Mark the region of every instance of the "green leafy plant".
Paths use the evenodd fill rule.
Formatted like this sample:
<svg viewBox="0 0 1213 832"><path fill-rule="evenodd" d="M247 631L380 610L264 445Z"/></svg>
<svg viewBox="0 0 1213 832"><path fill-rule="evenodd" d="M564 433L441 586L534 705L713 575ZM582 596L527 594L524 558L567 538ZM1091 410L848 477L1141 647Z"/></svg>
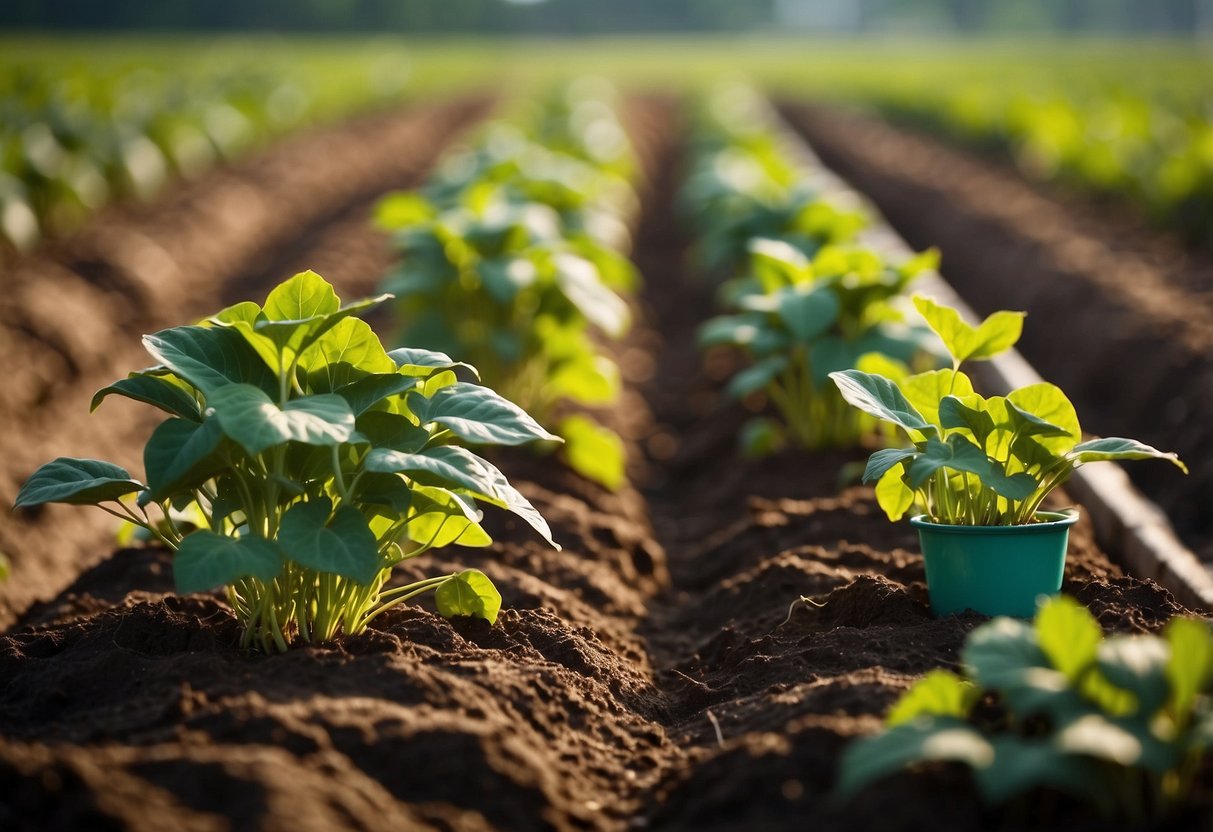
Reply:
<svg viewBox="0 0 1213 832"><path fill-rule="evenodd" d="M1067 480L1078 466L1095 461L1158 458L1169 460L1186 472L1186 468L1177 457L1131 439L1106 438L1083 441L1076 411L1061 389L1042 382L1017 389L1006 396L982 397L959 367L966 361L988 359L1013 346L1022 332L1023 313L996 312L976 327L969 326L954 310L917 295L914 304L951 354L953 367L895 378L854 369L830 373L844 399L859 410L904 430L912 445L875 451L866 466L864 482L875 482L878 502L892 520L897 520L915 505L931 522L958 525L1017 525L1030 523L1047 495Z"/></svg>
<svg viewBox="0 0 1213 832"><path fill-rule="evenodd" d="M888 712L885 732L853 743L844 753L838 786L841 795L853 797L865 786L907 766L932 762L956 762L969 767L984 798L997 804L1042 786L1083 798L1103 814L1138 821L1147 816L1164 816L1180 807L1213 743L1213 631L1205 620L1175 618L1160 635L1118 635L1104 638L1094 617L1075 600L1062 596L1043 603L1033 624L1010 618L997 618L971 632L962 651L963 672L934 671L917 682ZM997 706L997 715L975 705L990 696Z"/></svg>
<svg viewBox="0 0 1213 832"><path fill-rule="evenodd" d="M632 313L623 297L634 291L639 275L621 252L630 237L624 218L635 210L635 197L626 179L626 137L603 102L574 104L558 96L554 112L542 107L531 119L533 131L553 146L534 140L522 126L500 122L486 130L481 141L443 165L422 194L396 194L381 202L376 222L391 233L402 261L383 286L398 297L394 340L441 351L478 366L486 381L566 439L563 456L576 471L613 489L624 482L624 453L621 439L586 413L569 413L571 406L596 407L614 403L620 392L619 370L599 345L602 338L617 339L627 331Z"/></svg>
<svg viewBox="0 0 1213 832"><path fill-rule="evenodd" d="M743 86L723 89L708 98L698 113L693 137L691 170L679 195L680 208L698 232L695 252L702 267L723 280L744 269L749 258L751 240L760 239L781 241L811 258L824 246L851 243L867 224L866 212L839 194L826 195L819 184L794 155L766 100L754 90Z"/></svg>
<svg viewBox="0 0 1213 832"><path fill-rule="evenodd" d="M855 367L879 368L894 363L936 366L936 339L926 327L908 325L896 302L914 277L935 266L936 254L930 251L895 268L874 252L863 247L831 246L821 249L812 260L787 242L757 238L750 241L750 265L745 274L722 285L722 301L735 312L709 320L699 331L700 347L727 345L744 351L752 362L732 378L727 391L738 398L763 390L779 412L780 422L762 418L747 425L743 434L744 449L753 456L781 447L790 441L803 448L853 447L874 433L877 421L848 405L828 376L832 372Z"/></svg>
<svg viewBox="0 0 1213 832"><path fill-rule="evenodd" d="M432 590L443 615L475 615L494 622L501 600L488 578L473 569L386 590L394 565L446 545L485 546L492 542L480 524L478 501L513 511L551 543L548 524L497 468L467 446L510 445L556 439L518 407L484 386L459 380L455 371L475 372L438 352L406 347L387 353L370 327L355 316L390 296L342 305L330 285L314 272L302 272L273 289L263 305L241 302L196 325L168 329L143 338L157 365L113 383L95 394L94 409L112 394L151 404L170 416L153 431L144 450L146 485L116 465L95 460L60 458L38 469L22 487L15 505L23 508L53 502L96 506L137 526L172 550L174 580L180 593L223 587L244 629L244 644L285 649L294 637L316 642L359 632L385 610Z"/></svg>

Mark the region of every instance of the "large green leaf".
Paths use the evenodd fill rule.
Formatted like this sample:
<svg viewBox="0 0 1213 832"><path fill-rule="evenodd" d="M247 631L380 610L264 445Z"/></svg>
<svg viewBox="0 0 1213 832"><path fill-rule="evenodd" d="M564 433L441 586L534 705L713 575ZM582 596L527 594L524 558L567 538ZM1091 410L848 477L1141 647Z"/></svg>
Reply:
<svg viewBox="0 0 1213 832"><path fill-rule="evenodd" d="M330 573L345 577L363 585L370 585L379 573L381 566L377 540L362 513L352 506L343 505L334 512L330 500L324 498L296 504L283 516L278 534L278 543L289 559L318 572Z"/></svg>
<svg viewBox="0 0 1213 832"><path fill-rule="evenodd" d="M781 288L804 282L812 277L813 273L808 260L800 250L783 240L755 237L748 240L747 247L750 256L749 269L761 285L765 293L772 293Z"/></svg>
<svg viewBox="0 0 1213 832"><path fill-rule="evenodd" d="M392 350L388 354L397 365L399 370L407 375L420 376L427 376L436 371L458 368L465 368L472 372L475 377L479 379L479 374L474 367L468 364L456 361L446 354L436 351L410 347L403 347Z"/></svg>
<svg viewBox="0 0 1213 832"><path fill-rule="evenodd" d="M1057 386L1043 382L1019 388L1006 396L1007 402L1019 409L1021 414L1029 414L1038 421L1055 427L1065 432L1060 434L1054 431L1034 431L1034 439L1053 453L1063 454L1069 451L1082 437L1077 414L1071 402Z"/></svg>
<svg viewBox="0 0 1213 832"><path fill-rule="evenodd" d="M1057 596L1048 600L1040 607L1034 623L1038 644L1053 667L1063 673L1075 685L1095 660L1102 637L1100 627L1092 614L1082 604L1067 596Z"/></svg>
<svg viewBox="0 0 1213 832"><path fill-rule="evenodd" d="M961 720L965 719L981 692L975 686L949 671L933 670L915 683L892 707L886 717L886 725L891 728L924 717L953 717Z"/></svg>
<svg viewBox="0 0 1213 832"><path fill-rule="evenodd" d="M553 259L557 284L568 299L588 321L613 338L618 338L626 332L631 320L630 312L625 302L602 282L597 269L591 262L581 257L566 253L559 253Z"/></svg>
<svg viewBox="0 0 1213 832"><path fill-rule="evenodd" d="M914 506L915 492L906 485L901 471L895 467L891 467L879 480L874 488L878 504L892 522L897 522Z"/></svg>
<svg viewBox="0 0 1213 832"><path fill-rule="evenodd" d="M1167 626L1164 635L1170 648L1170 656L1166 672L1171 691L1171 706L1175 715L1187 715L1199 693L1208 689L1213 682L1213 630L1207 622L1189 618L1175 618Z"/></svg>
<svg viewBox="0 0 1213 832"><path fill-rule="evenodd" d="M765 388L779 377L789 365L789 358L785 355L773 355L761 359L735 375L729 382L726 388L726 393L732 398L741 398Z"/></svg>
<svg viewBox="0 0 1213 832"><path fill-rule="evenodd" d="M310 378L319 377L318 389L335 390L355 382L369 374L388 374L398 372L397 364L385 351L377 335L365 321L347 317L339 320L321 336L303 350L298 365Z"/></svg>
<svg viewBox="0 0 1213 832"><path fill-rule="evenodd" d="M577 414L563 419L557 428L559 435L566 441L560 452L574 471L612 491L618 490L626 481L626 453L623 442L615 432L599 424L584 415Z"/></svg>
<svg viewBox="0 0 1213 832"><path fill-rule="evenodd" d="M918 431L932 437L938 433L936 427L926 422L921 415L908 401L896 384L882 376L865 373L858 370L847 370L830 374L845 399L853 406L879 419L890 422L907 430Z"/></svg>
<svg viewBox="0 0 1213 832"><path fill-rule="evenodd" d="M492 624L496 622L501 606L502 598L491 581L482 571L472 569L463 571L452 576L438 586L435 592L435 602L439 613L445 617L466 616L481 618Z"/></svg>
<svg viewBox="0 0 1213 832"><path fill-rule="evenodd" d="M1090 440L1074 446L1069 455L1080 463L1111 460L1162 459L1170 461L1186 473L1188 469L1175 453L1160 451L1150 446L1132 439L1110 437Z"/></svg>
<svg viewBox="0 0 1213 832"><path fill-rule="evenodd" d="M1070 714L1074 708L1083 706L1063 673L1051 667L1047 657L1037 642L1035 631L1029 623L1009 618L997 618L973 631L966 641L962 656L970 677L984 689L996 689L1010 708L1021 718L1041 712Z"/></svg>
<svg viewBox="0 0 1213 832"><path fill-rule="evenodd" d="M139 373L117 381L95 393L90 406L90 411L95 411L104 399L111 395L119 395L154 406L172 415L197 422L201 420L201 411L195 398L183 387L165 377Z"/></svg>
<svg viewBox="0 0 1213 832"><path fill-rule="evenodd" d="M509 511L517 516L542 535L547 542L559 551L562 547L554 541L549 525L543 517L534 507L525 496L510 484L502 472L486 460L481 459L480 462L485 471L494 481L494 489L497 497L485 501Z"/></svg>
<svg viewBox="0 0 1213 832"><path fill-rule="evenodd" d="M1032 788L1046 786L1065 791L1087 799L1109 812L1114 801L1105 781L1088 761L1078 758L1048 742L1022 739L1014 736L1000 736L993 739L994 757L989 764L975 768L976 779L984 797L992 803L1001 803Z"/></svg>
<svg viewBox="0 0 1213 832"><path fill-rule="evenodd" d="M461 382L440 389L428 398L414 392L407 394L408 404L422 424L438 423L465 441L481 444L518 445L537 440L561 440L542 427L523 410L486 387Z"/></svg>
<svg viewBox="0 0 1213 832"><path fill-rule="evenodd" d="M126 470L110 463L95 460L60 457L42 466L32 474L19 491L15 503L16 508L36 506L47 503L64 503L76 505L89 505L116 500L130 494L143 491L146 486L131 477Z"/></svg>
<svg viewBox="0 0 1213 832"><path fill-rule="evenodd" d="M463 488L475 493L493 497L497 496L493 479L485 469L480 458L466 449L458 446L437 446L414 453L405 453L383 448L374 449L368 453L363 463L366 470L381 473L403 473L423 484L448 488Z"/></svg>
<svg viewBox="0 0 1213 832"><path fill-rule="evenodd" d="M987 441L995 429L995 422L986 408L984 399L976 395L966 396L964 400L950 395L943 398L939 403L939 422L942 427L949 430L964 429L972 434L978 446L985 450Z"/></svg>
<svg viewBox="0 0 1213 832"><path fill-rule="evenodd" d="M410 540L438 548L453 544L471 547L481 547L491 545L492 539L479 524L483 516L472 504L471 498L464 498L445 489L417 484L413 486L412 503L407 531Z"/></svg>
<svg viewBox="0 0 1213 832"><path fill-rule="evenodd" d="M975 328L964 321L956 310L941 305L929 298L921 295L914 295L913 302L919 312L945 345L957 365L967 360L976 360L990 358L1010 348L1018 341L1022 331L1024 312L996 311Z"/></svg>
<svg viewBox="0 0 1213 832"><path fill-rule="evenodd" d="M380 512L386 516L389 512L395 518L404 517L412 504L412 488L400 475L377 473L368 471L358 477L354 499L361 503L386 508L388 512Z"/></svg>
<svg viewBox="0 0 1213 832"><path fill-rule="evenodd" d="M309 270L297 274L274 288L267 298L261 314L251 328L258 335L270 339L291 358L348 318L390 299L389 294L341 305L331 285L315 272Z"/></svg>
<svg viewBox="0 0 1213 832"><path fill-rule="evenodd" d="M1115 686L1133 694L1137 702L1139 714L1146 715L1153 714L1166 702L1169 694L1168 671L1170 652L1167 642L1152 636L1141 636L1116 635L1108 638L1099 646L1097 664L1104 677Z"/></svg>
<svg viewBox="0 0 1213 832"><path fill-rule="evenodd" d="M761 314L750 313L746 314L721 316L710 319L699 328L697 335L698 344L701 348L718 345L748 346L758 338L767 327L765 316Z"/></svg>
<svg viewBox="0 0 1213 832"><path fill-rule="evenodd" d="M359 435L369 441L372 446L378 448L386 448L407 453L413 453L420 450L430 440L430 432L414 424L407 418L399 414L380 411L369 411L356 418L356 436L351 438L353 442Z"/></svg>
<svg viewBox="0 0 1213 832"><path fill-rule="evenodd" d="M271 369L239 332L232 328L218 327L183 326L144 336L143 341L148 352L164 365L198 389L209 399L214 392L231 384L247 384L271 394L276 394L278 387L277 379Z"/></svg>
<svg viewBox="0 0 1213 832"><path fill-rule="evenodd" d="M152 499L158 502L165 500L181 490L194 488L220 471L224 463L216 454L224 435L217 420L211 418L200 423L181 419L168 419L155 429L144 448L144 464Z"/></svg>
<svg viewBox="0 0 1213 832"><path fill-rule="evenodd" d="M916 456L918 452L916 448L885 448L874 452L869 459L863 474L863 483L869 483L880 480L890 469L899 464L911 459Z"/></svg>
<svg viewBox="0 0 1213 832"><path fill-rule="evenodd" d="M905 397L926 421L936 425L941 421L939 413L940 404L944 397L952 395L964 401L971 401L970 397L975 395L971 380L963 373L948 369L942 369L919 373L909 376L900 386Z"/></svg>
<svg viewBox="0 0 1213 832"><path fill-rule="evenodd" d="M956 719L932 718L900 724L877 736L864 738L850 744L843 753L838 783L839 793L845 797L853 796L863 787L898 771L910 764L935 761L959 762L974 768L982 768L991 764L995 754L993 744L975 729Z"/></svg>
<svg viewBox="0 0 1213 832"><path fill-rule="evenodd" d="M1063 437L1070 436L1070 431L1066 428L1053 424L1034 414L1020 408L1012 398L1005 399L1008 414L1014 431L1023 436Z"/></svg>
<svg viewBox="0 0 1213 832"><path fill-rule="evenodd" d="M777 312L784 324L796 339L803 343L810 342L825 333L838 318L839 304L835 291L826 287L817 287L807 292L796 288L782 291L777 297L778 301Z"/></svg>
<svg viewBox="0 0 1213 832"><path fill-rule="evenodd" d="M562 361L549 377L546 383L547 394L553 399L563 398L586 405L607 405L617 400L621 386L618 366L610 359L587 350L586 354L575 359Z"/></svg>
<svg viewBox="0 0 1213 832"><path fill-rule="evenodd" d="M283 553L275 543L260 537L250 536L236 538L201 530L192 533L184 538L173 557L173 574L177 592L182 594L207 591L230 584L242 578L257 578L263 581L271 581L281 572Z"/></svg>
<svg viewBox="0 0 1213 832"><path fill-rule="evenodd" d="M418 379L397 373L374 373L332 391L346 400L355 416L359 416L385 399L405 392L417 386Z"/></svg>
<svg viewBox="0 0 1213 832"><path fill-rule="evenodd" d="M338 445L351 439L355 425L355 417L345 399L331 393L290 400L281 408L262 391L249 385L237 384L221 388L210 396L209 401L225 434L243 447L249 454L256 455L271 447L291 441L320 446Z"/></svg>
<svg viewBox="0 0 1213 832"><path fill-rule="evenodd" d="M951 434L944 443L935 437L930 437L922 451L916 455L907 472L909 484L914 489L920 488L929 478L942 469L968 473L977 476L981 483L1007 499L1019 501L1028 498L1040 485L1033 477L1024 473L1007 476L1002 466L991 458L970 440L959 434Z"/></svg>
<svg viewBox="0 0 1213 832"><path fill-rule="evenodd" d="M340 303L332 286L314 271L308 270L297 274L276 286L267 296L263 309L265 316L272 321L297 321L332 314L340 309Z"/></svg>
<svg viewBox="0 0 1213 832"><path fill-rule="evenodd" d="M500 258L492 258L481 260L476 266L476 271L486 292L503 307L513 302L520 291L534 283L537 275L537 269L532 261L524 257L507 256Z"/></svg>

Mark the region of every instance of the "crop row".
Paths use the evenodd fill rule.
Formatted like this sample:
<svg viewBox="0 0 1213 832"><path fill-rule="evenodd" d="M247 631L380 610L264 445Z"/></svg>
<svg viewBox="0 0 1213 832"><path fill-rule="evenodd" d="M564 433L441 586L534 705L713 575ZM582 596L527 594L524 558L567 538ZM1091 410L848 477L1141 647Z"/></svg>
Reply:
<svg viewBox="0 0 1213 832"><path fill-rule="evenodd" d="M1024 72L972 78L962 83L940 83L941 78L910 74L872 93L873 101L893 118L946 134L970 145L1010 154L1021 170L1032 178L1059 181L1099 194L1126 197L1141 206L1151 218L1206 244L1213 238L1213 123L1207 89L1186 90L1178 77L1119 79L1107 74L1056 73L1048 75Z"/></svg>
<svg viewBox="0 0 1213 832"><path fill-rule="evenodd" d="M913 512L922 545L932 609L940 616L967 610L1032 619L1042 595L1056 595L1061 585L1068 527L1077 515L1042 512L1044 500L1082 463L1115 459L1177 458L1129 439L1084 439L1073 407L1056 386L1040 382L1001 396L982 397L960 365L991 358L1015 344L1024 324L1022 313L996 312L976 327L926 296L915 295L912 310L903 290L935 257L919 255L907 264L888 264L882 252L858 241L864 217L815 187L760 98L736 90L711 102L701 116L691 177L684 190L684 206L699 232L698 251L706 271L719 277L718 298L727 313L703 325L699 339L708 350L728 346L746 358L726 390L777 416L751 420L743 430L742 449L752 455L776 453L787 447L877 447L863 473L891 521ZM894 771L919 762L948 761L969 766L984 797L996 804L1044 785L1074 794L1105 815L1140 820L1149 813L1164 815L1182 805L1213 742L1213 633L1205 622L1177 618L1163 635L1103 638L1095 619L1079 604L1063 595L1041 605L1034 623L1000 617L969 635L960 674L938 669L914 685L889 712L886 733L856 742L843 754L839 794L850 798ZM989 693L999 704L994 718L976 706Z"/></svg>
<svg viewBox="0 0 1213 832"><path fill-rule="evenodd" d="M382 286L397 297L393 341L446 352L478 367L486 381L564 438L562 457L579 473L611 489L621 486L625 476L624 446L616 434L586 413L584 407L610 407L620 394L620 371L600 342L621 337L630 325L631 313L625 297L636 290L640 276L625 255L630 248L630 225L639 207L632 183L636 166L625 130L614 113L609 90L583 80L514 116L487 125L471 146L447 157L421 192L391 196L379 206L378 225L391 233L402 262Z"/></svg>
<svg viewBox="0 0 1213 832"><path fill-rule="evenodd" d="M335 101L325 88L329 81L295 66L271 66L217 56L183 65L152 59L67 67L39 62L0 62L0 243L28 249L44 238L67 233L107 202L117 199L149 199L174 177L189 177L301 124L398 95L406 74L397 68L394 79L377 79L369 70L370 58L349 54L351 68L342 73L342 98Z"/></svg>
<svg viewBox="0 0 1213 832"><path fill-rule="evenodd" d="M478 502L510 510L552 543L545 519L475 447L561 441L493 386L521 392L528 383L547 398L528 401L551 405L576 396L579 371L592 372L600 402L615 392L613 364L599 360L587 331L593 322L618 333L627 322L627 305L604 283L609 269L632 281L630 266L603 241L623 245L628 231L619 212L632 207L623 173L631 168L621 128L607 103L567 105L559 98L518 125L493 124L473 147L441 168L426 188L431 199L402 194L384 200L379 222L400 224L405 266L387 282L399 292L396 332L408 344L388 351L370 326L356 316L394 298L390 294L344 306L321 276L304 271L275 288L261 305L245 300L199 322L146 336L143 344L158 363L98 391L93 408L114 394L151 405L168 414L144 447L145 484L116 465L89 459L58 458L32 474L17 498L18 507L54 502L97 505L173 551L173 580L181 593L223 588L244 629L244 645L285 649L293 638L325 642L340 632L355 635L386 610L433 590L440 613L496 619L501 597L483 572L468 570L388 588L394 566L449 545L488 546ZM621 478L622 451L602 457L585 445L574 415L559 423L577 452L570 462ZM563 178L535 178L527 164L565 166ZM456 358L426 345L447 334ZM591 442L606 431L588 422ZM614 189L579 192L598 181ZM484 360L484 377L465 358ZM442 303L425 293L450 294Z"/></svg>

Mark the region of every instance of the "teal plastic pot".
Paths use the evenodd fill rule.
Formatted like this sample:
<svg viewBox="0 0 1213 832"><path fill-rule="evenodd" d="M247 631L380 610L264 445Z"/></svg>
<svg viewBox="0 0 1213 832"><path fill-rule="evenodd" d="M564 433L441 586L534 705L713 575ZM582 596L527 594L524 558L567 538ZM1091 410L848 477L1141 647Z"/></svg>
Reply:
<svg viewBox="0 0 1213 832"><path fill-rule="evenodd" d="M917 529L924 558L929 596L933 612L942 617L970 609L986 615L1005 615L1027 618L1035 616L1038 596L1058 594L1062 581L1070 527L1078 520L1078 511L1070 510L1062 513L1040 512L1035 516L1042 522L1011 526L979 526L947 525L929 522L921 515L911 518L911 524Z"/></svg>

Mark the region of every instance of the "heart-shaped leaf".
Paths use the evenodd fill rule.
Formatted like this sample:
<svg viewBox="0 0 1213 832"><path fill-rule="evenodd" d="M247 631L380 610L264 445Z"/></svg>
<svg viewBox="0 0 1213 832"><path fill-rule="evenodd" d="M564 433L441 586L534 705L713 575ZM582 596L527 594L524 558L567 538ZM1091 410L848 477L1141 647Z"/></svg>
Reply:
<svg viewBox="0 0 1213 832"><path fill-rule="evenodd" d="M465 441L482 444L518 445L537 440L561 441L558 437L548 432L523 410L486 387L460 382L443 388L428 397L413 393L407 394L407 401L422 425L437 422Z"/></svg>
<svg viewBox="0 0 1213 832"><path fill-rule="evenodd" d="M278 535L278 543L289 559L318 572L330 573L345 577L363 585L369 585L374 581L382 566L376 537L361 512L352 506L344 505L333 511L331 501L324 498L297 504L289 509L282 519Z"/></svg>
<svg viewBox="0 0 1213 832"><path fill-rule="evenodd" d="M16 508L36 506L47 503L63 503L77 505L89 505L116 500L133 493L144 491L145 485L131 478L126 470L110 463L95 460L60 457L42 466L32 474L19 491L15 503Z"/></svg>
<svg viewBox="0 0 1213 832"><path fill-rule="evenodd" d="M435 592L435 601L439 613L445 617L466 616L481 618L492 624L496 622L501 606L502 599L500 594L487 576L479 570L465 570L449 578L438 586Z"/></svg>
<svg viewBox="0 0 1213 832"><path fill-rule="evenodd" d="M225 434L243 447L249 454L256 455L271 447L293 441L311 445L326 446L338 445L351 439L355 425L355 418L346 400L336 394L325 394L290 400L281 408L262 391L249 385L236 384L221 388L213 393L208 400Z"/></svg>
<svg viewBox="0 0 1213 832"><path fill-rule="evenodd" d="M237 538L200 530L185 537L173 557L173 574L177 592L182 594L207 591L233 583L239 579L253 577L267 582L273 580L281 570L284 555L276 544L263 538L252 536Z"/></svg>

